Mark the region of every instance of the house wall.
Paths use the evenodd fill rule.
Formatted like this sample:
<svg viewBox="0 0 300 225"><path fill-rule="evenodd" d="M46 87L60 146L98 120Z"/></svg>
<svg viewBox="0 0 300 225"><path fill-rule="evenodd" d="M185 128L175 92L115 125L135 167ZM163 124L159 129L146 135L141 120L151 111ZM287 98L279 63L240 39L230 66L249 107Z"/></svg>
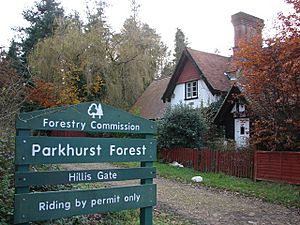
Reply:
<svg viewBox="0 0 300 225"><path fill-rule="evenodd" d="M200 76L198 71L195 67L190 60L187 60L184 66L180 76L178 79L177 84L179 84L183 83L200 79Z"/></svg>
<svg viewBox="0 0 300 225"><path fill-rule="evenodd" d="M210 105L213 102L217 101L220 97L212 94L208 88L203 80L198 80L198 97L197 99L193 99L185 100L185 84L183 83L177 84L174 90L171 100L171 106L182 103L183 104L188 104L194 107L195 108L203 106L205 107Z"/></svg>
<svg viewBox="0 0 300 225"><path fill-rule="evenodd" d="M235 124L235 128L234 126L235 131L234 135L237 148L238 147L247 147L249 143L250 131L250 122L249 118L235 118L234 122Z"/></svg>

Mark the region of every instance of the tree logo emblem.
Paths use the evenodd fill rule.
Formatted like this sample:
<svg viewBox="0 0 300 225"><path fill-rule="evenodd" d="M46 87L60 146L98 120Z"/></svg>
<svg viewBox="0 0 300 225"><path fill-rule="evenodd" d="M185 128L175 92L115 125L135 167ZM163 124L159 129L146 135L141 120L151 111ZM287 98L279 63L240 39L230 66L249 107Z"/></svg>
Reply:
<svg viewBox="0 0 300 225"><path fill-rule="evenodd" d="M102 107L100 103L98 105L95 103L93 103L89 106L88 111L88 115L90 115L94 120L96 116L98 116L100 120L103 115L103 112Z"/></svg>

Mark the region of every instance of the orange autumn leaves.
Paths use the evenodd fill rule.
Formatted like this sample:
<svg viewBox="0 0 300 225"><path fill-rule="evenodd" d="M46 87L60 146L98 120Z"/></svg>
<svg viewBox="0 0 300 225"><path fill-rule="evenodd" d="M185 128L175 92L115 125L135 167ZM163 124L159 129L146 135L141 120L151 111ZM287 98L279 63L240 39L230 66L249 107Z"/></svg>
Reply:
<svg viewBox="0 0 300 225"><path fill-rule="evenodd" d="M96 76L93 83L89 85L86 84L81 86L80 89L74 82L67 84L63 82L61 87L57 87L54 83L45 81L41 79L35 80L35 87L27 89L29 94L28 96L28 100L37 104L45 108L54 107L64 105L72 104L76 104L81 102L90 100L87 96L100 97L96 95L98 95L101 91L104 85L104 81L98 76Z"/></svg>
<svg viewBox="0 0 300 225"><path fill-rule="evenodd" d="M299 148L300 140L300 29L300 0L286 0L286 2L292 4L294 8L294 13L287 16L280 14L278 18L277 33L275 37L267 39L263 41L263 48L261 38L256 37L249 43L241 41L237 55L237 66L242 69L242 74L241 84L243 88L245 97L248 100L250 109L255 120L253 128L252 142L262 148L270 150L294 150Z"/></svg>

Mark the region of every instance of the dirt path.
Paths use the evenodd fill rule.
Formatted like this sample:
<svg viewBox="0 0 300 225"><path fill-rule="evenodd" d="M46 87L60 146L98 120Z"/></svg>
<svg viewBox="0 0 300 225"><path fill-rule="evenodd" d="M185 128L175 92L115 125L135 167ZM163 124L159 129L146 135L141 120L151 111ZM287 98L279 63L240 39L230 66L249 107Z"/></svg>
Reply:
<svg viewBox="0 0 300 225"><path fill-rule="evenodd" d="M257 199L244 197L230 192L222 191L218 191L214 189L210 189L205 187L181 183L167 179L158 177L155 180L158 190L158 203L155 210L171 213L183 219L191 221L190 224L209 225L288 225L296 225L300 224L300 214L295 210L286 208L279 205L267 203ZM93 169L116 168L112 165L102 163L104 164L76 164L65 165L65 169ZM138 181L125 181L120 182L107 182L106 185L111 186L115 186L133 184L137 184Z"/></svg>

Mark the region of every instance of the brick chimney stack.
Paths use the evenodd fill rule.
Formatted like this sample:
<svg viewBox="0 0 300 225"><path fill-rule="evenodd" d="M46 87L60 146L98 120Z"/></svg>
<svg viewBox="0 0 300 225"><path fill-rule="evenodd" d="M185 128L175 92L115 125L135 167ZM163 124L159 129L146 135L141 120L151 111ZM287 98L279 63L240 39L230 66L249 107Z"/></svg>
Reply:
<svg viewBox="0 0 300 225"><path fill-rule="evenodd" d="M264 26L264 20L261 19L245 13L244 12L240 12L231 16L231 20L234 27L234 49L237 49L239 41L242 40L250 41L254 36L258 35L262 35L262 30Z"/></svg>

